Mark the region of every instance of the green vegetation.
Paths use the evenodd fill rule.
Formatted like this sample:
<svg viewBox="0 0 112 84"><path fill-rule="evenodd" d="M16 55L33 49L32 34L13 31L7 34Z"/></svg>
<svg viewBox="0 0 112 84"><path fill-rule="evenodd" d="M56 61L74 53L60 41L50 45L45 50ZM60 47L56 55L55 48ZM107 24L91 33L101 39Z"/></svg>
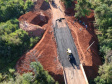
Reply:
<svg viewBox="0 0 112 84"><path fill-rule="evenodd" d="M98 75L95 79L96 84L112 84L112 63L108 64L103 64L103 65L99 67L99 77Z"/></svg>
<svg viewBox="0 0 112 84"><path fill-rule="evenodd" d="M44 0L47 2L49 2L49 0Z"/></svg>
<svg viewBox="0 0 112 84"><path fill-rule="evenodd" d="M5 72L9 69L7 68L13 68L15 66L16 62L22 54L24 54L27 50L32 48L39 40L41 38L37 37L29 37L27 32L19 28L19 21L15 18L17 18L21 15L29 11L33 6L33 2L29 0L26 0L25 2L22 0L0 0L0 72L2 72L7 73Z"/></svg>
<svg viewBox="0 0 112 84"><path fill-rule="evenodd" d="M3 69L5 65L9 64L11 62L22 55L24 52L33 47L33 45L37 43L39 41L39 37L29 37L27 32L26 32L23 30L19 28L19 21L16 19L12 19L10 20L6 21L8 22L4 22L0 23L0 69Z"/></svg>
<svg viewBox="0 0 112 84"><path fill-rule="evenodd" d="M30 66L32 69L34 73L34 74L31 72L25 73L21 75L17 73L16 74L14 69L9 69L8 75L6 74L0 74L0 81L1 83L0 84L58 84L58 82L55 82L53 78L48 74L48 72L43 69L42 65L38 62L31 62Z"/></svg>
<svg viewBox="0 0 112 84"><path fill-rule="evenodd" d="M25 0L27 1L25 2L22 0L0 0L0 22L2 22L10 19L16 17L18 18L19 16L29 11L33 6L33 2L29 0Z"/></svg>
<svg viewBox="0 0 112 84"><path fill-rule="evenodd" d="M112 50L112 9L111 11L112 5L112 0L78 0L78 5L77 3L75 10L78 12L74 15L77 17L81 17L87 15L88 15L88 13L90 9L94 10L95 16L95 27L97 28L100 33L101 34L96 35L98 36L99 44L99 54L102 58L102 62L104 63L103 65L99 67L99 76L96 77L94 81L95 81L96 84L112 84L112 61L108 61L108 60L112 60L112 52L111 54ZM110 54L108 57L109 52Z"/></svg>
<svg viewBox="0 0 112 84"><path fill-rule="evenodd" d="M71 7L72 3L72 1L75 1L73 0L62 0L65 4L66 8L67 8Z"/></svg>
<svg viewBox="0 0 112 84"><path fill-rule="evenodd" d="M79 17L85 16L90 14L90 10L88 9L92 6L91 5L88 1L84 0L77 0L78 2L79 3L75 5L75 10L78 12L75 13L75 17L81 18Z"/></svg>
<svg viewBox="0 0 112 84"><path fill-rule="evenodd" d="M99 5L95 10L95 13L96 25L98 25L99 32L100 30L102 34L100 35L98 35L99 42L100 46L100 52L102 56L103 54L103 56L107 54L110 49L111 51L112 47L112 36L111 38L112 32L112 22L111 24L112 20L112 13L110 12L112 12L110 7L107 6L107 4L101 4L103 5Z"/></svg>

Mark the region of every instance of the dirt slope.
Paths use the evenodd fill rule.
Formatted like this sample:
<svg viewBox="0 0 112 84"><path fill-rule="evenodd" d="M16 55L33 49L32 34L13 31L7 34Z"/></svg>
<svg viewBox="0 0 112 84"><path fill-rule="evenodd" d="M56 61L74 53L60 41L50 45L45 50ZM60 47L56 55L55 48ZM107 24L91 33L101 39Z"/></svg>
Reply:
<svg viewBox="0 0 112 84"><path fill-rule="evenodd" d="M93 10L90 15L90 16L85 17L87 18L81 18L82 21L86 23L85 24L89 25L88 26L87 31L86 28L81 24L78 23L80 22L76 22L74 23L75 18L74 17L75 12L74 10L74 6L68 9L64 9L67 11L66 16L67 21L72 33L72 35L74 39L75 44L76 44L80 59L80 60L84 67L86 74L88 78L88 79L92 79L96 77L98 74L98 66L102 64L101 61L101 59L99 55L98 54L98 40L96 35L94 31L94 27L92 21L94 21L94 15ZM87 49L91 44L94 40L95 42L89 50L87 52ZM73 4L74 5L76 2Z"/></svg>
<svg viewBox="0 0 112 84"><path fill-rule="evenodd" d="M16 65L17 72L21 73L21 74L25 72L31 71L30 66L29 68L29 64L33 61L38 61L43 65L44 69L48 71L53 77L57 82L58 80L60 84L62 84L64 82L63 73L62 67L58 60L57 51L56 44L54 40L54 35L52 31L53 31L52 28L52 23L51 18L52 20L51 10L48 4L49 3L47 3L43 0L37 0L37 2L35 6L35 9L34 10L27 13L28 14L22 15L19 19L19 21L25 21L30 24L31 24L33 23L32 22L39 12L41 12L47 16L49 18L47 23L46 23L42 25L41 24L41 29L45 30L45 34L44 32L42 39L39 41L40 42L36 44L35 47L22 56L18 61ZM32 24L34 25L35 25L37 24Z"/></svg>

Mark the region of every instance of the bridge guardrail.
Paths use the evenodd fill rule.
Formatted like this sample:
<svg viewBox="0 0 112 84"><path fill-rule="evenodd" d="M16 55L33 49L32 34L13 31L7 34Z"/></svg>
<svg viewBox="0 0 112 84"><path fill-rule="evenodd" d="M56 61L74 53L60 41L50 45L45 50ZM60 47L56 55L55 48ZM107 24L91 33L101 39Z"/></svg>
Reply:
<svg viewBox="0 0 112 84"><path fill-rule="evenodd" d="M68 84L65 71L63 66L63 72L65 84Z"/></svg>
<svg viewBox="0 0 112 84"><path fill-rule="evenodd" d="M86 84L90 84L89 83L86 76L84 69L82 64L80 64L81 69L83 73L86 83Z"/></svg>

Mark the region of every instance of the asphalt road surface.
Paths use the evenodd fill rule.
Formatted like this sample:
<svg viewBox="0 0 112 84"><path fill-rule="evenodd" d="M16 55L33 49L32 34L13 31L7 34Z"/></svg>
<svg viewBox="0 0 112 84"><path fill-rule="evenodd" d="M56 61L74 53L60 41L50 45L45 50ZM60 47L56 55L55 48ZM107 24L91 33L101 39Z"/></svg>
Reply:
<svg viewBox="0 0 112 84"><path fill-rule="evenodd" d="M77 68L80 64L78 53L76 47L74 43L74 41L72 37L71 32L66 22L67 21L62 20L62 22L56 21L55 23L54 32L57 44L58 51L59 57L60 62L62 63L63 67L71 67L76 68L73 66L77 66ZM72 52L73 56L73 57L72 61L69 61L68 57L67 52L66 52L68 48L70 48ZM66 24L63 24L64 23Z"/></svg>
<svg viewBox="0 0 112 84"><path fill-rule="evenodd" d="M81 69L79 58L76 47L74 43L74 41L72 37L71 32L65 20L66 19L62 19L62 21L58 21L61 19L59 18L65 18L64 13L64 11L59 2L61 0L55 0L55 3L57 7L61 7L59 8L53 7L51 4L50 6L52 10L53 18L54 33L56 40L57 48L59 57L59 61L60 61L63 67L63 69L65 84L88 84L82 71L82 67ZM67 52L67 48L70 48L72 52L73 56L73 60L69 61L68 56L66 50Z"/></svg>

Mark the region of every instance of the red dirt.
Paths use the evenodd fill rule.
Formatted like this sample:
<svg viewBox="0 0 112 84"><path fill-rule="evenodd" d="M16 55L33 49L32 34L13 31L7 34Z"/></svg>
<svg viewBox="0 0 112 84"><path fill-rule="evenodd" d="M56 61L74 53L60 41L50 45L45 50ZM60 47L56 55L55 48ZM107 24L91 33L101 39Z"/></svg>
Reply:
<svg viewBox="0 0 112 84"><path fill-rule="evenodd" d="M20 21L27 21L29 23L37 16L36 14L40 12L43 12L49 19L47 24L42 25L42 29L46 30L41 40L37 43L35 47L27 53L22 56L18 61L16 65L17 72L21 73L21 74L25 72L31 71L29 67L30 62L35 60L36 59L42 64L45 70L46 70L53 76L55 80L59 81L60 84L62 84L64 80L63 77L63 72L62 67L57 58L57 51L56 44L54 40L54 34L50 32L53 31L51 27L52 23L51 22L51 12L49 6L48 8L48 4L45 3L44 0L37 0L37 4L35 6L34 10L29 12L28 13L24 15L19 18ZM96 77L98 69L98 67L101 63L101 59L99 55L98 57L98 41L96 36L94 32L94 28L92 23L89 22L92 21L93 21L94 17L91 16L95 15L93 13L89 16L86 17L88 18L82 18L82 19L88 26L87 30L81 25L77 22L74 24L73 25L74 16L73 18L74 12L72 7L71 14L66 15L66 17L67 21L72 33L72 35L78 51L81 63L85 66L84 67L85 71L88 78L92 78ZM94 40L95 42L92 47L88 50L88 53L86 50L88 47ZM33 54L35 58L35 59L31 58L30 55ZM78 29L83 28L83 30L81 31Z"/></svg>
<svg viewBox="0 0 112 84"><path fill-rule="evenodd" d="M25 31L29 33L27 34L31 37L35 37L36 36L41 37L44 32L45 32L45 29L37 25L34 25L25 21L20 21L19 25L21 29L25 30Z"/></svg>
<svg viewBox="0 0 112 84"><path fill-rule="evenodd" d="M38 12L40 13L31 11L19 17L19 21L24 21L24 20L28 22L29 23L31 23L35 25L39 25L42 26L48 22L48 19L47 14L43 14L42 12ZM41 14L45 15L45 19L42 15ZM45 20L42 21L41 18ZM44 23L44 21L45 21L45 22Z"/></svg>
<svg viewBox="0 0 112 84"><path fill-rule="evenodd" d="M31 71L29 66L32 61L34 61L38 60L43 66L45 70L47 70L56 81L60 81L58 82L61 84L64 82L63 74L63 70L61 65L58 60L57 49L56 44L54 39L54 35L52 31L53 31L52 26L51 28L52 24L51 17L52 17L51 15L51 11L50 9L44 10L42 10L46 8L45 5L43 6L45 7L41 6L46 3L43 1L45 0L37 0L37 4L35 6L35 11L31 11L26 14L21 16L19 19L19 21L27 21L29 23L36 17L36 13L41 12L43 12L49 19L47 24L42 25L41 29L45 30L45 34L44 32L42 39L39 41L40 42L36 44L35 47L22 56L18 61L16 65L17 72L21 73L21 74L25 72Z"/></svg>
<svg viewBox="0 0 112 84"><path fill-rule="evenodd" d="M80 60L84 67L85 71L86 74L88 79L92 79L96 77L98 74L98 69L99 65L103 64L101 62L101 58L98 54L98 40L96 35L94 31L94 26L92 22L94 21L94 14L93 10L89 16L86 16L86 18L81 18L82 21L85 22L86 25L87 23L88 27L86 31L85 27L80 24L78 23L80 22L76 22L73 24L75 18L74 17L75 12L73 8L75 7L71 7L71 11L69 7L69 9L64 9L71 12L69 13L71 14L66 14L66 19L70 29L71 29L72 35L74 39L74 41L76 45L78 52ZM89 50L87 52L87 48L89 47L94 40L95 42ZM75 1L74 5L76 3ZM82 30L79 29L82 28Z"/></svg>

